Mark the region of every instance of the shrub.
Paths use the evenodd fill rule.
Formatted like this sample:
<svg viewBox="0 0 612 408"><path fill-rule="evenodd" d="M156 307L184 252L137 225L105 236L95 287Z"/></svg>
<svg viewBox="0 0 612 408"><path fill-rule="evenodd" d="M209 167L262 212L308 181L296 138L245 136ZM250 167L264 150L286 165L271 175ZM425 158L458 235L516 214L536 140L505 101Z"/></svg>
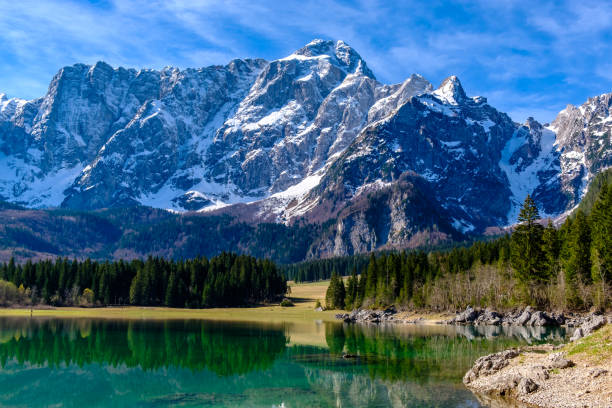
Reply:
<svg viewBox="0 0 612 408"><path fill-rule="evenodd" d="M11 282L3 281L5 280L0 280L0 304L5 305L11 305L19 301L18 291L17 287Z"/></svg>
<svg viewBox="0 0 612 408"><path fill-rule="evenodd" d="M290 307L294 306L294 303L290 300L286 298L285 298L281 301L280 306L283 307Z"/></svg>
<svg viewBox="0 0 612 408"><path fill-rule="evenodd" d="M92 306L94 301L94 293L91 289L87 288L86 288L80 297L79 302L80 306L87 307Z"/></svg>

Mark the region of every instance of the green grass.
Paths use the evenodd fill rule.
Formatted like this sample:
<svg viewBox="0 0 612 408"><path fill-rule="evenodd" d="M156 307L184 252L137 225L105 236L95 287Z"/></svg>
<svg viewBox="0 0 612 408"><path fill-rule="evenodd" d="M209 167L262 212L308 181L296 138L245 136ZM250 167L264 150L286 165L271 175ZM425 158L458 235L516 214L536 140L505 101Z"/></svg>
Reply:
<svg viewBox="0 0 612 408"><path fill-rule="evenodd" d="M89 308L67 307L36 309L20 309L16 308L0 309L0 316L30 317L30 315L38 317L85 318L134 319L197 319L270 322L298 322L325 321L336 321L335 317L336 311L315 312L314 307L317 299L323 300L330 281L298 284L290 283L291 293L287 296L296 306L288 308L277 305L267 305L239 308L186 309L182 308L150 307L133 306Z"/></svg>
<svg viewBox="0 0 612 408"><path fill-rule="evenodd" d="M595 332L595 333L576 342L568 344L564 348L568 355L593 363L612 361L612 325L607 325Z"/></svg>

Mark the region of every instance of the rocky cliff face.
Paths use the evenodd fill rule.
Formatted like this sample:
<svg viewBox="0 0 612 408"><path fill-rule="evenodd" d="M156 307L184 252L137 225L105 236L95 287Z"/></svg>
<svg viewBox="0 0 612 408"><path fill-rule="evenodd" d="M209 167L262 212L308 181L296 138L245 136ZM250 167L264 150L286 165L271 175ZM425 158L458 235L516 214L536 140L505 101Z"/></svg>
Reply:
<svg viewBox="0 0 612 408"><path fill-rule="evenodd" d="M502 148L515 132L516 127L507 115L500 113L486 103L484 98L467 98L457 77L449 77L436 91L412 96L397 108L382 118L367 125L354 142L332 165L319 184L303 202L302 207L313 206L312 202L321 202L322 198L332 192L343 192L334 194L334 200L339 201L351 198L366 188L373 188L396 182L405 172L414 172L426 182L431 190L428 196L430 206L438 205L437 210L452 214L452 223L457 230L464 232L481 230L486 226L504 224L509 208L508 198L511 194L504 174L498 165Z"/></svg>
<svg viewBox="0 0 612 408"><path fill-rule="evenodd" d="M612 92L591 98L578 108L570 105L558 115L549 128L556 133L556 143L560 152L560 165L561 169L560 182L571 206L576 205L580 200L592 177L600 171L612 165L612 118L611 114Z"/></svg>
<svg viewBox="0 0 612 408"><path fill-rule="evenodd" d="M437 89L416 73L399 85L380 84L357 52L343 42L315 40L287 57L271 62L260 60L234 60L227 65L183 70L168 68L160 71L113 68L101 62L91 66L79 64L61 69L53 79L46 95L33 101L10 99L0 93L0 199L34 207L103 208L141 204L180 211L212 210L235 213L252 222L333 222L328 232L312 250L314 254L359 252L384 247L406 247L481 232L487 227L513 224L525 194L532 194L544 215L555 216L574 207L580 200L587 182L600 170L612 165L610 93L592 98L579 108L568 106L551 125L542 125L531 118L519 125L487 103L484 97L469 97L456 76L448 77Z"/></svg>

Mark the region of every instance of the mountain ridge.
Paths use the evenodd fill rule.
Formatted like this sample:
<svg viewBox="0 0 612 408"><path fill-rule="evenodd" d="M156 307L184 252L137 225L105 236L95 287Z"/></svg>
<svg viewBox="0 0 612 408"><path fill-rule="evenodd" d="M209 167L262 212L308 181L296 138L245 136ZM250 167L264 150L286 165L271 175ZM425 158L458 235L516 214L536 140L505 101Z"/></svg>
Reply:
<svg viewBox="0 0 612 408"><path fill-rule="evenodd" d="M600 171L612 165L610 94L593 97L579 107L568 105L548 127L531 118L521 125L490 105L484 96L468 97L458 77L449 75L437 88L415 73L400 84L381 84L358 53L342 41L315 40L288 56L271 62L260 59L233 60L228 65L191 69L166 68L162 70L114 68L102 62L64 67L55 75L45 96L29 101L0 97L0 199L33 208L60 207L88 210L143 205L178 211L202 211L204 215L230 214L250 223L333 223L333 227L321 237L321 245L312 252L337 255L378 249L416 246L416 241L429 244L485 232L487 228L512 224L526 193L533 196L544 215L555 217L577 206L590 180Z"/></svg>

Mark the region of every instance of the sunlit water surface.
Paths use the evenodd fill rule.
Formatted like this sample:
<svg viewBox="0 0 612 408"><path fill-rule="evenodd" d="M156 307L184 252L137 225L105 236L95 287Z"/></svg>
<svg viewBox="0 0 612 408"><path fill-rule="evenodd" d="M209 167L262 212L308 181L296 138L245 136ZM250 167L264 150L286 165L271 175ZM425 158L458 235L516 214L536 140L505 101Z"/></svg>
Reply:
<svg viewBox="0 0 612 408"><path fill-rule="evenodd" d="M480 407L479 401L462 385L461 377L478 357L509 347L529 343L560 342L566 334L562 329L427 326L377 327L316 322L299 324L262 324L209 321L121 321L78 319L28 319L0 318L0 406L138 407L194 406L217 407Z"/></svg>

